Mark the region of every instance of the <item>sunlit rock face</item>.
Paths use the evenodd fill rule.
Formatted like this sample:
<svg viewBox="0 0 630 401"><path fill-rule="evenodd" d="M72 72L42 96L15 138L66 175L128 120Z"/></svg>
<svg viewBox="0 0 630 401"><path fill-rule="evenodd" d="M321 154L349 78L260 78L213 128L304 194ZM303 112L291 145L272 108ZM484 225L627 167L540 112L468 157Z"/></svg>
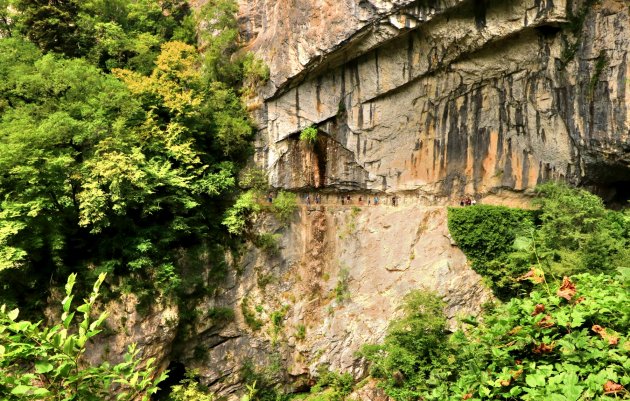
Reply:
<svg viewBox="0 0 630 401"><path fill-rule="evenodd" d="M178 334L170 358L198 371L200 381L218 394L236 399L243 390L243 367L250 365L262 370L273 367L289 392L307 386L318 366L329 365L331 369L363 377L366 366L356 354L363 344L381 341L409 291L420 288L438 293L447 302L446 313L454 326L459 315L477 314L491 294L448 235L446 203L463 194L480 196L481 202L521 206L527 203L526 192L545 179L557 179L615 189L630 181L630 134L627 55L630 48L630 20L627 0L604 0L588 7L578 0L248 0L240 0L240 18L247 45L270 66L271 80L250 107L259 125L255 161L268 172L270 183L276 188L316 191L324 195L322 205L301 205L288 227L282 227L267 215L255 223L258 233L277 234L277 253L245 246L220 286L208 278L208 286L218 287L189 307L198 317ZM316 125L319 139L310 145L299 139L301 129ZM216 310L233 310L233 320L217 321ZM381 196L382 206L366 205L366 194ZM351 205L340 203L339 194L354 191ZM254 329L246 314L260 320L260 327ZM358 399L372 399L377 396L366 392ZM394 194L400 205L391 205Z"/></svg>
<svg viewBox="0 0 630 401"><path fill-rule="evenodd" d="M247 366L270 375L287 391L294 391L308 383L322 365L361 378L366 374L366 363L357 354L363 345L382 342L390 321L401 316L405 296L412 290L433 291L444 299L451 329L458 327L458 318L478 314L482 305L493 297L479 275L471 269L462 251L452 244L447 227L447 212L444 206L421 206L415 197L401 197L395 206L383 196L381 206L368 205L364 195L361 203L355 195L350 206L341 204L337 195L322 196L322 204L308 206L302 203L288 227L282 227L269 215L256 223L258 231L278 234L278 249L276 253L249 246L235 263L240 269L231 269L220 290L194 306L199 317L174 348L173 359L198 372L201 381L219 395L235 395L243 390L243 368ZM234 310L234 319L219 325L208 313L218 307ZM248 316L258 320L259 327L248 323Z"/></svg>
<svg viewBox="0 0 630 401"><path fill-rule="evenodd" d="M268 169L272 186L290 188L365 189L379 191L413 191L448 196L461 193L486 193L501 188L526 190L547 179L562 179L577 183L605 186L628 180L630 159L628 103L628 52L630 48L630 21L627 3L622 0L604 0L594 6L575 1L542 0L480 1L301 1L260 1L241 2L243 28L251 46L271 67L272 79L263 92L265 100L257 115L261 127L256 161ZM312 124L318 127L321 139L317 146L307 148L299 142L299 131Z"/></svg>

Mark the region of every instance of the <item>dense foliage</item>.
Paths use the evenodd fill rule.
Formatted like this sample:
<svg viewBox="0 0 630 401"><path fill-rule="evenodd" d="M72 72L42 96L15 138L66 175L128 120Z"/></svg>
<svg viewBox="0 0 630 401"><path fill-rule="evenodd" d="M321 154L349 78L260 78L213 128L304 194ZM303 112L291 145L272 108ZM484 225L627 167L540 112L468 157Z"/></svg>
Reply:
<svg viewBox="0 0 630 401"><path fill-rule="evenodd" d="M93 279L101 272L112 272L108 278L114 282L131 275L138 285L153 287L161 293L172 293L181 281L175 261L180 248L229 241L221 223L236 189L238 168L249 155L252 129L239 96L239 87L266 79L264 66L250 55L234 58L231 54L238 49L234 2L226 0L210 1L198 16L192 13L186 1L75 1L1 0L0 9L0 151L0 297L11 304L33 307L50 280L60 282L71 272L85 271L84 278ZM200 19L213 35L203 35L206 53L196 48L195 25Z"/></svg>
<svg viewBox="0 0 630 401"><path fill-rule="evenodd" d="M526 294L531 288L531 282L518 279L534 267L556 278L572 274L591 271L610 272L619 266L626 266L630 257L630 214L626 211L607 210L600 198L584 190L570 188L566 185L549 183L537 188L538 196L535 201L539 208L531 211L498 206L478 205L471 207L449 209L449 230L455 241L472 262L472 267L483 276L499 298L506 300L513 296Z"/></svg>
<svg viewBox="0 0 630 401"><path fill-rule="evenodd" d="M447 340L445 334L447 321L443 314L444 303L436 294L420 291L414 291L406 296L403 308L404 312L404 317L391 323L383 344L365 346L362 351L364 356L373 363L371 367L371 375L385 379L384 383L392 397L403 400L415 398L430 388L430 383L435 382L435 378L438 374L437 368L441 373L448 364L445 355L444 348Z"/></svg>
<svg viewBox="0 0 630 401"><path fill-rule="evenodd" d="M157 375L153 359L147 360L140 367L139 351L131 345L124 361L115 365L104 362L98 365L89 364L82 358L89 340L99 333L106 317L104 313L92 320L91 314L101 285L106 276L101 275L96 282L88 299L76 308L72 308L73 297L72 292L77 275L71 275L65 287L66 297L61 301L62 312L59 322L51 327L44 327L41 322L34 323L24 320L18 320L19 309L8 311L5 306L0 307L0 397L4 400L74 400L97 401L115 399L120 401L127 400L149 400L150 395L156 392L158 383L165 379L165 374ZM116 389L115 395L111 392Z"/></svg>
<svg viewBox="0 0 630 401"><path fill-rule="evenodd" d="M130 1L126 0L62 0L58 1L26 0L0 0L0 33L9 37L24 37L45 52L54 52L69 57L83 57L91 63L104 69L119 68L129 68L146 73L150 72L152 63L159 53L161 44L167 41L178 40L191 44L195 42L195 21L188 2L183 0L172 0L160 2L149 0Z"/></svg>
<svg viewBox="0 0 630 401"><path fill-rule="evenodd" d="M627 334L630 327L630 293L628 280L602 275L580 274L552 286L542 281L529 297L513 299L485 315L483 322L469 321L473 328L447 336L443 329L444 318L433 308L440 303L435 296L425 295L420 304L408 303L406 317L393 324L383 345L367 347L364 353L372 363L372 375L383 379L381 383L388 394L397 400L486 400L490 399L575 401L580 400L601 400L613 397L628 399L630 395L626 389L630 383L630 339Z"/></svg>
<svg viewBox="0 0 630 401"><path fill-rule="evenodd" d="M514 209L500 206L482 205L477 205L473 207L459 208L450 208L448 214L448 225L450 233L460 249L464 252L471 261L473 269L487 279L486 281L500 298L508 298L516 292L522 290L523 284L513 279L528 270L529 266L511 262L510 256L514 250L513 245L519 234L532 227L534 216L533 212L520 209Z"/></svg>

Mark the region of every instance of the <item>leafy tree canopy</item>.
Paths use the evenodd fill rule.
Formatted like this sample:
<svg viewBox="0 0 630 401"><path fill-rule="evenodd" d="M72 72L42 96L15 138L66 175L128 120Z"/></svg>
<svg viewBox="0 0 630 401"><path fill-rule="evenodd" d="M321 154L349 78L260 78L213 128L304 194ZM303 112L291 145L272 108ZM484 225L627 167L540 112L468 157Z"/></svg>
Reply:
<svg viewBox="0 0 630 401"><path fill-rule="evenodd" d="M223 242L222 217L236 187L236 173L250 151L251 125L241 102L238 85L244 78L243 72L229 82L220 80L213 65L223 64L239 72L245 68L242 60L232 65L230 52L239 49L232 31L230 45L221 44L223 58L210 64L193 44L196 19L206 19L208 15L194 16L185 1L113 0L74 1L4 0L0 4L0 167L0 294L13 303L30 302L49 278L61 280L69 273L86 269L92 277L105 270L124 275L133 274L168 291L178 286L174 250L213 240ZM224 15L214 28L233 29L235 25L232 1L222 0L215 4ZM204 38L207 47L215 46L212 35Z"/></svg>

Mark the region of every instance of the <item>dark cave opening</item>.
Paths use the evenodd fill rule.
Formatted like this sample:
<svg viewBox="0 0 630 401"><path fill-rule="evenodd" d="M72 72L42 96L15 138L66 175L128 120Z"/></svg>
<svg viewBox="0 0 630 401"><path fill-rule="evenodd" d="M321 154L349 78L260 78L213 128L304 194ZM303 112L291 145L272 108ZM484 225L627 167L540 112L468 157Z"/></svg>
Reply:
<svg viewBox="0 0 630 401"><path fill-rule="evenodd" d="M613 209L622 209L630 207L630 171L630 164L622 162L608 163L595 163L588 164L585 173L586 179L583 184L585 188L602 198L607 207ZM626 153L629 150L625 149Z"/></svg>
<svg viewBox="0 0 630 401"><path fill-rule="evenodd" d="M172 387L180 383L185 377L186 372L186 368L184 364L180 362L176 361L171 361L168 366L168 377L163 381L159 385L159 389L151 398L151 400L156 401L163 401L167 400L171 392Z"/></svg>
<svg viewBox="0 0 630 401"><path fill-rule="evenodd" d="M604 184L596 185L593 192L603 199L607 207L614 209L621 209L630 207L630 180L621 180Z"/></svg>

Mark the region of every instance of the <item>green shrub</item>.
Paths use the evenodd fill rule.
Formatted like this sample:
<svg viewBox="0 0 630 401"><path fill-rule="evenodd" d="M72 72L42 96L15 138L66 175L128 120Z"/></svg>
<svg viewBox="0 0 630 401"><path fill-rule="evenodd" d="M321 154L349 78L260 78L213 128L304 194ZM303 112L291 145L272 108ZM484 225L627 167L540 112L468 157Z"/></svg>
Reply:
<svg viewBox="0 0 630 401"><path fill-rule="evenodd" d="M306 326L303 324L299 324L296 326L296 330L295 335L296 339L301 340L305 339L306 335Z"/></svg>
<svg viewBox="0 0 630 401"><path fill-rule="evenodd" d="M206 387L199 384L195 378L198 374L198 371L194 370L189 371L187 370L185 374L185 378L178 384L171 387L171 391L167 401L213 401L217 398L214 394L210 393Z"/></svg>
<svg viewBox="0 0 630 401"><path fill-rule="evenodd" d="M274 344L278 341L278 336L280 333L284 324L284 320L286 315L289 308L287 304L280 309L275 311L270 314L271 330L272 343Z"/></svg>
<svg viewBox="0 0 630 401"><path fill-rule="evenodd" d="M352 392L354 384L354 378L348 373L341 374L330 370L327 365L320 365L318 368L318 379L315 385L311 389L311 394L317 395L314 397L308 397L309 401L314 401L320 399L323 401L341 401Z"/></svg>
<svg viewBox="0 0 630 401"><path fill-rule="evenodd" d="M349 271L345 266L340 269L338 280L334 291L337 302L342 302L350 297L348 286L349 284Z"/></svg>
<svg viewBox="0 0 630 401"><path fill-rule="evenodd" d="M404 315L402 319L392 322L382 345L372 345L364 346L361 353L371 363L370 372L372 376L382 379L382 383L388 394L396 399L405 400L412 400L417 399L420 389L429 388L430 384L438 377L444 376L446 362L445 357L448 341L446 334L446 318L443 311L445 304L435 293L419 291L414 291L406 296L403 306Z"/></svg>
<svg viewBox="0 0 630 401"><path fill-rule="evenodd" d="M255 191L250 190L240 195L234 205L227 211L222 223L223 225L227 227L229 233L236 235L240 235L243 234L251 223L251 218L261 211L261 207L257 200L257 196Z"/></svg>
<svg viewBox="0 0 630 401"><path fill-rule="evenodd" d="M468 319L473 325L465 332L459 331L447 337L444 332L445 319L441 314L439 299L424 296L407 304L405 316L391 325L383 345L365 347L363 354L372 362L371 374L379 379L387 394L399 401L424 400L444 401L505 399L514 400L607 400L604 389L619 384L627 388L630 382L629 362L630 292L626 281L603 275L581 274L573 278L550 284L543 280L528 298L515 298L487 313L480 320ZM609 396L626 399L629 395L626 389L620 389Z"/></svg>
<svg viewBox="0 0 630 401"><path fill-rule="evenodd" d="M616 266L627 263L628 253L630 222L629 213L607 210L600 198L584 190L571 188L565 185L548 183L537 188L538 197L536 201L541 209L539 235L541 251L547 268L555 274L571 274L588 271L614 271ZM566 262L567 257L571 263Z"/></svg>
<svg viewBox="0 0 630 401"><path fill-rule="evenodd" d="M280 354L276 352L272 352L268 357L266 363L253 365L255 364L250 360L246 360L243 364L240 371L241 381L246 384L248 389L255 388L255 397L249 401L279 401L285 399L285 395L280 388L279 382L283 379L285 372L282 362L282 358Z"/></svg>
<svg viewBox="0 0 630 401"><path fill-rule="evenodd" d="M239 178L239 186L244 189L252 189L260 193L264 193L269 187L268 185L268 181L266 172L262 169L255 167L250 167L242 172Z"/></svg>
<svg viewBox="0 0 630 401"><path fill-rule="evenodd" d="M624 265L630 257L630 219L628 213L606 210L601 199L585 190L571 188L563 184L549 183L538 187L535 202L540 208L537 212L493 206L478 205L473 207L449 209L449 229L455 241L471 261L473 269L482 275L498 297L505 300L513 296L526 294L531 288L531 283L517 278L535 267L555 277L590 271L612 272L616 266Z"/></svg>
<svg viewBox="0 0 630 401"><path fill-rule="evenodd" d="M543 284L527 298L514 300L498 307L495 312L485 317L483 323L455 341L458 352L456 364L459 368L457 380L451 383L452 399L460 399L466 394L472 394L473 399L487 399L506 398L528 400L608 400L604 395L604 386L609 381L627 386L630 382L628 347L628 330L630 326L630 292L617 279L601 275L582 274L574 277L572 283L566 279L549 289ZM624 391L610 394L627 398L629 393Z"/></svg>
<svg viewBox="0 0 630 401"><path fill-rule="evenodd" d="M96 365L82 358L85 353L88 342L101 332L101 327L107 316L104 312L94 320L91 316L105 275L100 275L93 287L90 295L83 303L71 311L71 307L74 297L72 293L77 274L71 274L64 289L66 295L61 304L61 318L54 326L46 327L40 322L18 321L19 309L7 311L5 304L0 308L0 391L0 400L59 400L63 399L90 400L109 399L115 388L117 400L139 400L146 401L158 390L158 384L166 378L166 373L157 374L154 357L142 362L135 344L130 346L123 362L113 366L106 362Z"/></svg>
<svg viewBox="0 0 630 401"><path fill-rule="evenodd" d="M241 303L241 309L245 322L252 330L256 331L260 329L263 325L262 321L256 317L255 311L252 310L249 304L249 298L245 297Z"/></svg>
<svg viewBox="0 0 630 401"><path fill-rule="evenodd" d="M207 317L213 321L213 323L220 324L224 324L234 320L235 314L233 308L223 307L215 307L208 310Z"/></svg>
<svg viewBox="0 0 630 401"><path fill-rule="evenodd" d="M256 88L265 84L269 80L270 74L269 67L264 62L264 61L256 57L254 53L248 52L243 58L242 62L243 74L243 85L242 92L245 96L249 96L253 95Z"/></svg>
<svg viewBox="0 0 630 401"><path fill-rule="evenodd" d="M283 309L276 311L272 312L270 316L270 321L271 319L273 329L276 333L280 331L283 325L283 321L286 314L286 311L283 307Z"/></svg>
<svg viewBox="0 0 630 401"><path fill-rule="evenodd" d="M513 244L519 230L526 221L533 221L533 212L520 209L509 208L501 206L477 205L473 207L455 208L448 208L448 228L457 245L473 262L474 267L480 274L484 274L485 264L512 251Z"/></svg>
<svg viewBox="0 0 630 401"><path fill-rule="evenodd" d="M279 221L284 224L289 224L294 214L298 207L297 195L295 193L284 191L279 191L279 192L272 202L272 210L274 214Z"/></svg>
<svg viewBox="0 0 630 401"><path fill-rule="evenodd" d="M267 252L271 255L277 255L279 252L279 240L282 236L278 234L267 233L263 233L257 235L254 239L254 245L263 251Z"/></svg>
<svg viewBox="0 0 630 401"><path fill-rule="evenodd" d="M311 127L304 128L300 133L300 140L305 142L309 145L313 145L317 142L318 138L318 131L316 127L314 126L309 126Z"/></svg>
<svg viewBox="0 0 630 401"><path fill-rule="evenodd" d="M500 206L478 205L472 207L458 208L448 208L448 224L449 230L455 242L471 261L472 268L486 279L486 283L492 288L496 296L502 299L508 299L516 293L529 291L530 287L529 283L518 282L514 278L525 273L531 265L531 257L530 253L513 254L511 258L507 257L514 251L514 245L518 236L524 238L533 226L535 211L509 208Z"/></svg>

